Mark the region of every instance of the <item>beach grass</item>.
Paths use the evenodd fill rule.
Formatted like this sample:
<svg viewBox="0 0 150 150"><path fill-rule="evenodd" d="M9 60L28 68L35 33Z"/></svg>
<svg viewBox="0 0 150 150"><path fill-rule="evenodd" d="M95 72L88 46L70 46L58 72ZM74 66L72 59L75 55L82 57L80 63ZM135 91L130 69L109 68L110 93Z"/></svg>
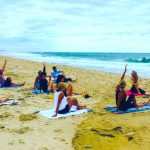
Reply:
<svg viewBox="0 0 150 150"><path fill-rule="evenodd" d="M82 96L77 96L80 103L87 105L87 108L94 110L92 112L78 116L73 116L65 118L50 120L39 115L32 115L32 113L36 111L48 109L53 107L53 96L45 95L34 95L28 90L23 89L33 87L34 80L38 70L42 70L42 63L17 59L2 57L0 55L0 65L1 67L5 59L7 59L8 63L6 67L6 76L11 76L14 82L18 83L26 81L25 86L20 88L6 89L0 89L0 97L5 97L17 99L20 103L20 105L8 106L1 106L0 121L0 139L3 150L35 149L38 150L45 149L49 150L54 149L68 150L75 149L80 150L87 149L123 150L137 150L142 149L147 150L149 149L150 141L150 125L149 127L150 119L150 111L148 111L135 113L123 114L124 115L108 113L104 108L108 106L115 106L115 87L120 78L121 75L101 72L61 65L57 65L59 69L63 70L68 77L76 78L78 75L78 82L73 84L75 91L81 91L93 97L86 99ZM150 79L142 79L140 84L143 89L150 92ZM48 74L51 70L52 66L57 64L46 64ZM144 98L138 98L137 101L141 102L149 100ZM130 88L129 77L126 77L127 84L127 88Z"/></svg>

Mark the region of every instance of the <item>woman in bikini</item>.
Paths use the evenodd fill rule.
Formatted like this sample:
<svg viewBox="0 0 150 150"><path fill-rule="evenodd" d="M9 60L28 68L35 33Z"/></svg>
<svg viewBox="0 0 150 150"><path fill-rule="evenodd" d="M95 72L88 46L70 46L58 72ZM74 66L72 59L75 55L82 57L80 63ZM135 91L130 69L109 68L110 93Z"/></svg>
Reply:
<svg viewBox="0 0 150 150"><path fill-rule="evenodd" d="M139 103L137 104L135 97L133 94L129 95L127 99L127 96L125 91L126 83L124 80L125 74L126 74L127 66L126 64L125 69L122 76L121 77L121 78L116 88L116 113L119 113L119 110L124 111L128 110L130 108L136 108L141 107L148 104L150 102L144 103Z"/></svg>
<svg viewBox="0 0 150 150"><path fill-rule="evenodd" d="M132 71L130 81L132 85L132 86L130 90L132 93L141 94L143 94L147 96L150 96L150 95L146 93L146 91L140 88L139 85L138 80L138 76L136 71Z"/></svg>

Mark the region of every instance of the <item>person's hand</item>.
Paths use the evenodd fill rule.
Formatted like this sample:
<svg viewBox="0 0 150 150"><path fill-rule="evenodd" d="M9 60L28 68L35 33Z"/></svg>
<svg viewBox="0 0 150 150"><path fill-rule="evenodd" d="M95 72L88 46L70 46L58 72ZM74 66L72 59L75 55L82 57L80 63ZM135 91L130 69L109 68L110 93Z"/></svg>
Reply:
<svg viewBox="0 0 150 150"><path fill-rule="evenodd" d="M51 117L56 117L58 115L56 114L55 114Z"/></svg>

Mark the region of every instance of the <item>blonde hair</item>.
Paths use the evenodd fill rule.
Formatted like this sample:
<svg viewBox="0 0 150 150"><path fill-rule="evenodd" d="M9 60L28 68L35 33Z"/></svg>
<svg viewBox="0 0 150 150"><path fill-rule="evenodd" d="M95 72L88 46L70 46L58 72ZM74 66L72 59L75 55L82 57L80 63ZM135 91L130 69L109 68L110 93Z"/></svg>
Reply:
<svg viewBox="0 0 150 150"><path fill-rule="evenodd" d="M132 74L134 74L134 76L132 75L134 81L135 79L137 81L138 80L138 76L136 71L132 71Z"/></svg>
<svg viewBox="0 0 150 150"><path fill-rule="evenodd" d="M57 90L59 91L63 89L66 89L66 84L63 82L59 82L59 84L57 86Z"/></svg>

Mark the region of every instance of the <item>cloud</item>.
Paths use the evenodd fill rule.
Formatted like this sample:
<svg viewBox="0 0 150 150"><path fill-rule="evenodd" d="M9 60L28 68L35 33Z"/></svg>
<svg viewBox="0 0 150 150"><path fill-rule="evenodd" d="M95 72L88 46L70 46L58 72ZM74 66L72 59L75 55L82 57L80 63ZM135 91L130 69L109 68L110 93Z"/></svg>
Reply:
<svg viewBox="0 0 150 150"><path fill-rule="evenodd" d="M149 10L150 2L145 0L142 1L138 0L134 1L130 0L109 0L105 1L99 0L78 0L74 1L70 0L27 0L17 1L10 0L6 1L2 0L0 2L1 7L0 20L0 49L5 49L30 50L60 51L113 51L119 51L123 50L136 52L141 50L149 53L150 45L148 41L150 37L150 31L149 27L150 19L150 14Z"/></svg>

